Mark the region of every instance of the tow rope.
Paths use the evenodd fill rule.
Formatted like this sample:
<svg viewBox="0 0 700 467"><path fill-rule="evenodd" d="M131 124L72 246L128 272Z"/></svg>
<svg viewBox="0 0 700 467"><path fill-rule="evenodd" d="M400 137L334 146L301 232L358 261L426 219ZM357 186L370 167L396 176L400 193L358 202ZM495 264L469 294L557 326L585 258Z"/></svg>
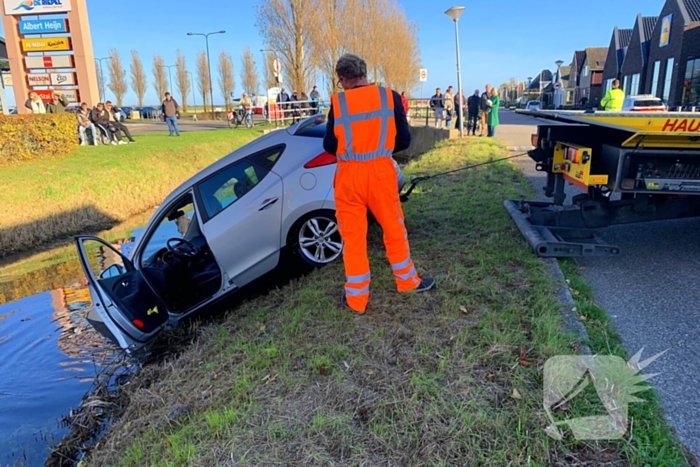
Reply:
<svg viewBox="0 0 700 467"><path fill-rule="evenodd" d="M467 170L487 165L528 155L528 152L518 154L498 159L494 159L481 163L475 164L452 170L448 171L425 176L415 177L411 177L411 184L408 190L399 196L402 203L406 201L414 189L420 182L441 176L465 170Z"/></svg>

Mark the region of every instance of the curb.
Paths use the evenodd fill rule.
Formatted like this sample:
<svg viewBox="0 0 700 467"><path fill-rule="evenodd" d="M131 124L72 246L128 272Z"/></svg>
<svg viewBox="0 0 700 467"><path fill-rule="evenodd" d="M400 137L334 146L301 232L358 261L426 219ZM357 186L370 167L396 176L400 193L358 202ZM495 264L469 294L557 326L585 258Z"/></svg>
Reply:
<svg viewBox="0 0 700 467"><path fill-rule="evenodd" d="M529 151L535 149L535 147L531 146L509 146L508 145L507 150L511 152L516 152Z"/></svg>
<svg viewBox="0 0 700 467"><path fill-rule="evenodd" d="M576 304L570 291L569 286L556 258L543 258L543 262L548 273L557 283L557 289L555 297L561 306L561 313L564 319L564 329L577 335L581 339L577 344L580 350L580 354L587 355L591 355L591 351L588 345L583 342L589 342L589 337L585 327L579 319L579 315L575 310Z"/></svg>

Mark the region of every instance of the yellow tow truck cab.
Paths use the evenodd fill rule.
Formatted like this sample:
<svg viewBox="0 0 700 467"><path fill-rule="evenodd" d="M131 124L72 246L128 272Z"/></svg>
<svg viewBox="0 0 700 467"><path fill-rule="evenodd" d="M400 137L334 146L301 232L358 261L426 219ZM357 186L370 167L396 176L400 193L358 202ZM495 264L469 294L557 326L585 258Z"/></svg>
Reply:
<svg viewBox="0 0 700 467"><path fill-rule="evenodd" d="M595 234L595 230L613 225L700 216L700 114L672 112L632 112L534 111L519 110L515 112L539 118L537 134L532 135L533 150L528 153L539 171L546 173L547 181L543 194L553 202L507 200L504 205L537 255L544 256L618 255L619 248L604 243ZM567 184L577 187L582 193L573 197L571 204L565 204Z"/></svg>

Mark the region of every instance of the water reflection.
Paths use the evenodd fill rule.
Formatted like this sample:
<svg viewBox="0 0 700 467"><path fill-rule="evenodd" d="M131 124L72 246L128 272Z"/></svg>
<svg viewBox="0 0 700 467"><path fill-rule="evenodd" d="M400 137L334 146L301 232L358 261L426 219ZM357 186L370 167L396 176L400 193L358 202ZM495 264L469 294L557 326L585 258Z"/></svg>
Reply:
<svg viewBox="0 0 700 467"><path fill-rule="evenodd" d="M30 271L25 274L9 277L0 269L0 382L0 465L43 465L52 445L60 440L68 432L59 422L72 408L78 405L104 363L113 359L116 350L91 327L85 318L92 303L86 280L76 255L69 255L70 260ZM106 249L101 260L108 267L119 260L119 256ZM127 238L114 243L117 249L133 244L134 238Z"/></svg>

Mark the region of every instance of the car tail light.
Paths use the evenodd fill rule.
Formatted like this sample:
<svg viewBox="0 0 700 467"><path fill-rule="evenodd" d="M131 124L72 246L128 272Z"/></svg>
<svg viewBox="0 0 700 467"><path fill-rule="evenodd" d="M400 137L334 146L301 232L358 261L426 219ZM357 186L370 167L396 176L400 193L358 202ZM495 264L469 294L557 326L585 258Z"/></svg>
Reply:
<svg viewBox="0 0 700 467"><path fill-rule="evenodd" d="M324 152L311 160L304 165L304 168L308 169L318 167L334 164L338 161L335 156L329 153L324 151Z"/></svg>

